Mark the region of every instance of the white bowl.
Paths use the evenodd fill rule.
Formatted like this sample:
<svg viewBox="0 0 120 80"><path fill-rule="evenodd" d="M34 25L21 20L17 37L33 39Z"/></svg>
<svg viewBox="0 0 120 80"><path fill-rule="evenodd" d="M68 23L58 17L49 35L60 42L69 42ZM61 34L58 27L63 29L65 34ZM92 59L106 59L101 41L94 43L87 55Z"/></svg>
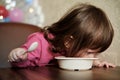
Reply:
<svg viewBox="0 0 120 80"><path fill-rule="evenodd" d="M78 58L72 57L68 57L58 56L60 57L55 57L56 60L57 58L58 63L60 68L68 70L76 70L74 71L78 70L76 71L81 70L87 70L92 68L93 60L98 59L99 58Z"/></svg>

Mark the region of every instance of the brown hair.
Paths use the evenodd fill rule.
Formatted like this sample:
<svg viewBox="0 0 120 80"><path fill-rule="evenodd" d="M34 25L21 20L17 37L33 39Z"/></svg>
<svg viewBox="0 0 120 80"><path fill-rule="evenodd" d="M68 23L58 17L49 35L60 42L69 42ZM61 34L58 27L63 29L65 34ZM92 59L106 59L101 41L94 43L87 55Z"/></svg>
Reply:
<svg viewBox="0 0 120 80"><path fill-rule="evenodd" d="M48 27L46 31L45 32L45 37L53 46L53 50L57 52L60 52L65 51L65 56L75 56L79 51L87 48L88 49L99 49L98 53L99 52L102 52L107 49L110 45L112 41L114 33L112 26L110 22L105 13L101 9L89 4L80 4L73 8L64 16L57 22ZM64 44L66 35L67 36L68 36L72 35L73 38L71 43L70 48L67 52ZM49 38L47 33L50 33L55 37L51 39Z"/></svg>

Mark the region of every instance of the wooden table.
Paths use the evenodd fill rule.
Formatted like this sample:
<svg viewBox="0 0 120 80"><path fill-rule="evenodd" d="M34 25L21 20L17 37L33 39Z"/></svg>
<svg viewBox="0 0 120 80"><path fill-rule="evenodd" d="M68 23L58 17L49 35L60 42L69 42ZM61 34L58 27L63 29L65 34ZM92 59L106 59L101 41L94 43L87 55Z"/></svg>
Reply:
<svg viewBox="0 0 120 80"><path fill-rule="evenodd" d="M102 68L94 68L90 70L77 71L73 71L63 70L57 67L51 66L47 66L45 67L37 67L24 69L20 69L4 68L0 68L0 80L120 80L120 67L112 68L108 69Z"/></svg>

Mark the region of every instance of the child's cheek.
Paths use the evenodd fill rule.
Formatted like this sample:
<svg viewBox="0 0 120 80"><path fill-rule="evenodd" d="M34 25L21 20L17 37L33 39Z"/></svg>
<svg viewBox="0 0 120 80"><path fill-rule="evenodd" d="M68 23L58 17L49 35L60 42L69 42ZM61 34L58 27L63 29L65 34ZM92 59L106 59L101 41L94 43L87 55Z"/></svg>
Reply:
<svg viewBox="0 0 120 80"><path fill-rule="evenodd" d="M83 58L94 58L94 54L87 54L83 56L81 57Z"/></svg>

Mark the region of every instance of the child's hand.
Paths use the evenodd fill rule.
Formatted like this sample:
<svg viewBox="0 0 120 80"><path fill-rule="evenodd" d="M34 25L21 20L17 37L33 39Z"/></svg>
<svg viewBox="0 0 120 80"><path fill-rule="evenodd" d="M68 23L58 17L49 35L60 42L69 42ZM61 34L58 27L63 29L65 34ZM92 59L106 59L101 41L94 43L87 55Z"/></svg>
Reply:
<svg viewBox="0 0 120 80"><path fill-rule="evenodd" d="M26 60L27 58L27 54L26 52L25 54L26 50L22 48L15 48L17 49L13 49L8 56L9 61L12 62L14 61L17 62L21 60Z"/></svg>
<svg viewBox="0 0 120 80"><path fill-rule="evenodd" d="M93 62L93 66L100 67L104 67L108 68L113 67L111 68L115 67L115 65L111 63L109 63L105 61L96 60Z"/></svg>

